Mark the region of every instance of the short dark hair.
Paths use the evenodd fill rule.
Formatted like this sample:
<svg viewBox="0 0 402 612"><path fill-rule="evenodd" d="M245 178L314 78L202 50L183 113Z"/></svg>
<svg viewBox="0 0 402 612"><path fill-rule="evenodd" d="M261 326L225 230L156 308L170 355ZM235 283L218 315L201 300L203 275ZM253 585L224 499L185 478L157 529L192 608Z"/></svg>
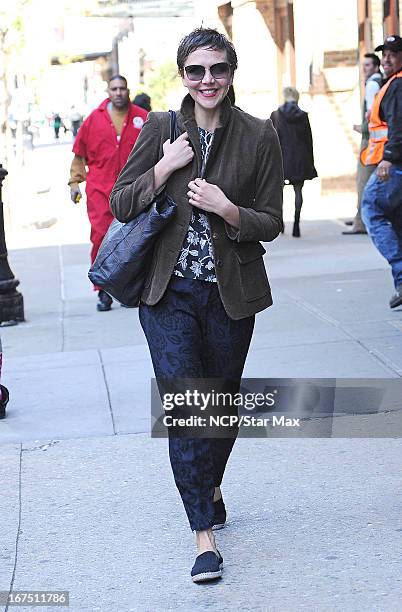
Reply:
<svg viewBox="0 0 402 612"><path fill-rule="evenodd" d="M151 105L151 97L144 92L143 92L136 95L132 102L133 104L138 106L149 112L150 111L152 110Z"/></svg>
<svg viewBox="0 0 402 612"><path fill-rule="evenodd" d="M127 86L127 79L123 76L119 74L115 74L109 79L108 86L114 80L119 79L125 82L126 88Z"/></svg>
<svg viewBox="0 0 402 612"><path fill-rule="evenodd" d="M177 64L180 75L183 75L185 62L190 54L194 51L201 48L205 48L213 50L226 50L227 60L230 65L232 73L236 70L238 63L236 51L231 41L224 35L220 33L215 29L202 27L194 30L183 38L180 42L177 53Z"/></svg>
<svg viewBox="0 0 402 612"><path fill-rule="evenodd" d="M380 67L380 58L374 53L367 53L363 56L366 58L367 58L371 59L375 67L378 68Z"/></svg>

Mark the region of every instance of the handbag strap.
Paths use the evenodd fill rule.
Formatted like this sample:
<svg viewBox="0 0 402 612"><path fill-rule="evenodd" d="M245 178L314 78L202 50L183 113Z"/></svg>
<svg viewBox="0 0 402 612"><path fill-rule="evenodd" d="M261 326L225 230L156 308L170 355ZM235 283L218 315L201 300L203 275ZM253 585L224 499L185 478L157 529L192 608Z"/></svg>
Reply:
<svg viewBox="0 0 402 612"><path fill-rule="evenodd" d="M180 134L177 124L177 116L175 111L171 110L169 110L170 120L170 141L171 143L175 141Z"/></svg>

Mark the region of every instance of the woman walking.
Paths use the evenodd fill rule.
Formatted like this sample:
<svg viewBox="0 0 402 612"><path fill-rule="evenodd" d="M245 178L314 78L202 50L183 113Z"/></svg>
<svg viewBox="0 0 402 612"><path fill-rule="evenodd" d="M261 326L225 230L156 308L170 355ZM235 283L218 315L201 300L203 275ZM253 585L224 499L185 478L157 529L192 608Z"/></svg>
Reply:
<svg viewBox="0 0 402 612"><path fill-rule="evenodd" d="M292 185L295 193L295 211L292 237L300 237L300 217L303 200L302 192L304 181L315 178L317 174L314 164L312 136L311 129L307 113L300 109L298 105L299 95L298 91L292 87L285 87L283 91L284 104L271 114L271 119L278 134L282 150L285 182Z"/></svg>
<svg viewBox="0 0 402 612"><path fill-rule="evenodd" d="M254 326L254 314L272 305L271 293L262 257L265 250L259 241L272 241L282 230L282 194L283 178L280 145L270 120L263 121L232 107L227 94L237 67L237 56L232 43L216 30L200 28L192 32L181 41L177 54L178 70L188 91L177 114L180 135L173 143L169 142L169 113L150 113L133 150L112 191L110 200L113 213L122 222L130 220L148 207L157 193L165 189L178 206L173 220L160 235L141 300L140 319L149 347L157 380L169 378L226 379L238 390ZM169 452L174 478L182 499L191 528L195 532L198 552L191 574L193 581L199 582L221 577L223 561L216 547L213 529L225 526L226 512L220 489L224 472L235 438L180 438L169 435Z"/></svg>
<svg viewBox="0 0 402 612"><path fill-rule="evenodd" d="M59 133L60 129L63 124L62 120L59 114L57 113L56 113L53 118L53 125L55 137L57 139L59 139Z"/></svg>

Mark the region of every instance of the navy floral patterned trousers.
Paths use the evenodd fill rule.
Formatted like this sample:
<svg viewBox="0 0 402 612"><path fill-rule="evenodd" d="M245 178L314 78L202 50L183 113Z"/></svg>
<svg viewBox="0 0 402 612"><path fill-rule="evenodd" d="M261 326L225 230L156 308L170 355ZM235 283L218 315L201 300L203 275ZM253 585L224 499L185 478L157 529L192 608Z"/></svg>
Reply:
<svg viewBox="0 0 402 612"><path fill-rule="evenodd" d="M238 390L254 327L254 316L236 320L229 319L223 306L216 283L172 276L163 298L155 306L139 305L140 321L148 342L156 378L182 377L187 378L224 378L236 382ZM175 481L181 496L192 530L206 530L214 525L214 508L213 501L214 487L220 486L228 459L235 441L235 435L228 438L183 438L169 436L169 454Z"/></svg>

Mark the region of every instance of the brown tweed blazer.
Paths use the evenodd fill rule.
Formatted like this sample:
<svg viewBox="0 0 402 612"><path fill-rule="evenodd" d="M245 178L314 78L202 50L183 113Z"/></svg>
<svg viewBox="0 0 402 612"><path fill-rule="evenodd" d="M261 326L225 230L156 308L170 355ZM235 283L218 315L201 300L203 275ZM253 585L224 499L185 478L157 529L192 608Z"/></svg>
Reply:
<svg viewBox="0 0 402 612"><path fill-rule="evenodd" d="M220 127L216 129L206 168L205 178L208 182L218 185L229 199L238 206L240 215L240 228L236 230L227 224L218 215L207 213L210 225L218 287L224 307L230 318L240 319L254 314L272 305L271 292L262 257L266 251L259 241L269 242L276 238L282 229L282 209L283 173L281 151L277 135L270 121L256 118L231 105L227 96L221 106ZM189 225L191 210L187 194L189 181L200 176L201 154L198 131L194 116L194 102L188 94L176 115L180 132L187 131L195 154L191 163L171 175L164 187L177 204L177 212L173 220L161 234L154 252L142 299L145 304L154 305L161 299L169 281ZM123 222L129 221L149 206L155 196L153 168L163 155L162 145L169 137L169 113L151 112L122 171L119 176L110 196L111 209L116 218Z"/></svg>

